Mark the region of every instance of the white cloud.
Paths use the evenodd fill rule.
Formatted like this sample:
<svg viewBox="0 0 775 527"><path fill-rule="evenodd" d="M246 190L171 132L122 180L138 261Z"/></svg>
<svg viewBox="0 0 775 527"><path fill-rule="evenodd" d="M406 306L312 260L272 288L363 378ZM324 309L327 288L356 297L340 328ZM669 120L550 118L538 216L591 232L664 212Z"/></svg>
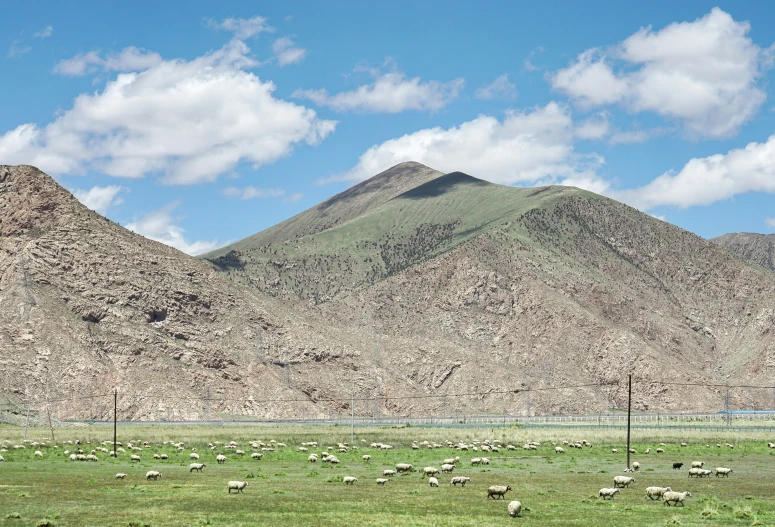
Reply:
<svg viewBox="0 0 775 527"><path fill-rule="evenodd" d="M295 193L289 196L288 196L283 199L283 202L287 204L294 204L303 199L304 195L303 193Z"/></svg>
<svg viewBox="0 0 775 527"><path fill-rule="evenodd" d="M95 186L88 190L75 189L73 193L80 202L88 208L102 215L106 215L109 208L120 204L124 201L116 196L124 187L113 185L108 186Z"/></svg>
<svg viewBox="0 0 775 527"><path fill-rule="evenodd" d="M360 156L358 163L348 172L320 181L361 181L397 164L406 161L416 161L445 172L459 170L476 177L503 184L527 183L550 184L555 183L575 185L597 191L606 186L594 173L605 162L600 156L576 154L573 149L574 128L568 109L552 102L543 107L538 107L526 112L508 112L502 121L490 116L480 116L459 126L446 129L440 127L425 129L393 139L372 147Z"/></svg>
<svg viewBox="0 0 775 527"><path fill-rule="evenodd" d="M536 71L542 69L536 66L532 62L533 58L539 53L541 53L545 51L543 47L539 46L531 51L528 56L524 61L524 69L527 71Z"/></svg>
<svg viewBox="0 0 775 527"><path fill-rule="evenodd" d="M7 53L6 58L16 58L21 56L30 52L32 48L30 46L22 44L20 40L14 40L11 45Z"/></svg>
<svg viewBox="0 0 775 527"><path fill-rule="evenodd" d="M285 190L279 188L265 189L252 186L248 186L243 188L231 187L227 187L220 192L223 196L237 198L244 200L259 198L264 198L279 197L285 195Z"/></svg>
<svg viewBox="0 0 775 527"><path fill-rule="evenodd" d="M418 76L408 80L402 72L392 71L385 73L377 69L371 69L370 74L374 79L373 83L359 86L356 90L329 95L325 89L313 90L297 90L291 97L308 99L321 106L327 106L339 111L352 111L366 113L396 113L408 110L439 110L457 98L464 85L464 79L460 78L448 82L430 81L423 82Z"/></svg>
<svg viewBox="0 0 775 527"><path fill-rule="evenodd" d="M775 217L771 218L767 218L765 219L765 223L767 226L772 228L775 229Z"/></svg>
<svg viewBox="0 0 775 527"><path fill-rule="evenodd" d="M648 210L658 206L667 205L683 208L699 205L706 205L748 192L758 192L775 193L775 134L764 143L750 143L745 148L732 150L725 154L718 154L703 158L693 158L678 172L667 172L643 187L615 192L610 195L643 210Z"/></svg>
<svg viewBox="0 0 775 527"><path fill-rule="evenodd" d="M219 23L212 20L207 20L208 25L214 28L228 31L234 33L234 37L240 40L244 40L264 32L272 32L275 30L267 24L267 19L260 16L256 16L249 19L235 18L228 18Z"/></svg>
<svg viewBox="0 0 775 527"><path fill-rule="evenodd" d="M302 48L295 46L293 40L288 37L281 37L274 42L272 48L277 58L279 66L284 66L300 62L306 56L306 50Z"/></svg>
<svg viewBox="0 0 775 527"><path fill-rule="evenodd" d="M72 108L64 112L48 125L24 124L0 136L0 159L7 163L28 163L54 174L75 174L90 170L121 177L139 177L154 173L163 174L162 181L169 184L192 184L216 180L220 174L228 173L240 162L249 162L255 169L289 154L298 143L317 144L334 131L336 121L320 120L312 109L272 97L276 86L245 70L256 63L246 55L251 51L242 41L232 40L222 48L191 60L163 60L140 72L120 74L99 92L81 94L75 100Z"/></svg>
<svg viewBox="0 0 775 527"><path fill-rule="evenodd" d="M49 25L48 25L42 29L33 34L34 37L44 39L52 36L53 34L53 26Z"/></svg>
<svg viewBox="0 0 775 527"><path fill-rule="evenodd" d="M714 7L709 14L692 22L674 23L656 32L644 27L610 50L590 49L580 54L575 63L547 77L554 88L568 95L580 105L587 107L618 103L633 112L651 111L682 122L687 133L691 136L721 138L733 135L754 116L767 96L756 84L765 68L772 64L772 49L762 50L747 35L751 26L746 22L736 22L728 13Z"/></svg>
<svg viewBox="0 0 775 527"><path fill-rule="evenodd" d="M610 133L610 124L608 120L608 116L605 112L601 112L590 117L575 127L575 136L581 139L594 140L601 139Z"/></svg>
<svg viewBox="0 0 775 527"><path fill-rule="evenodd" d="M125 48L119 53L111 53L102 58L99 51L93 51L81 53L70 59L60 61L53 69L53 73L72 76L80 76L93 73L99 70L125 72L146 70L159 64L164 61L159 54L130 46Z"/></svg>
<svg viewBox="0 0 775 527"><path fill-rule="evenodd" d="M476 98L486 100L499 98L510 99L516 98L517 94L516 85L509 81L509 75L505 74L498 77L489 85L483 86L476 90L475 95Z"/></svg>
<svg viewBox="0 0 775 527"><path fill-rule="evenodd" d="M190 255L197 255L211 251L222 245L217 240L188 242L184 237L185 230L175 223L183 218L173 218L172 212L180 203L176 201L158 210L151 212L138 221L127 224L126 228L148 238L176 248Z"/></svg>

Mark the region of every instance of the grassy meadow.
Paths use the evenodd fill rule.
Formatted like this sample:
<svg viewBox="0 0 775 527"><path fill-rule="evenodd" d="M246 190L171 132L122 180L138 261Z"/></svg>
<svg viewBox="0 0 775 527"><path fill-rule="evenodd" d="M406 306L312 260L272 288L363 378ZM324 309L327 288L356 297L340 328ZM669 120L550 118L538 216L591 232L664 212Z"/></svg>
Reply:
<svg viewBox="0 0 775 527"><path fill-rule="evenodd" d="M772 439L753 432L705 435L701 432L668 431L663 436L639 436L634 439L632 460L642 464L634 485L607 502L597 497L598 489L613 486L613 477L624 473L625 450L620 432L614 430L365 428L355 428L356 449L339 454L335 444L351 440L349 427L263 427L234 425L213 427L189 426L135 426L119 430L119 441L144 440L151 444L136 453L143 461L131 463L129 450L115 460L98 451L99 462L72 462L62 451L79 448L64 441L79 439L86 455L103 440L112 439L112 429L103 426L55 428L55 444L48 428L29 429L27 438L48 445L13 449L22 442L23 428L0 427L0 441L6 440L0 471L0 526L235 526L252 525L295 526L490 526L501 525L614 526L651 525L719 526L775 525L775 450L766 446ZM410 449L412 441L446 441L498 440L516 445L519 450L486 453L439 448ZM644 488L653 484L693 493L684 507L669 507L646 498ZM439 468L443 459L459 455L461 460L452 475L440 475L440 488L430 488L420 471L425 465ZM730 478L686 478L692 460L705 461L705 468L731 467L734 471ZM401 461L414 464L414 474L393 477L386 486L377 486L374 480ZM259 461L250 458L250 440L286 442ZM555 454L552 441L590 440L592 447ZM330 445L341 464L308 463L309 452L320 452ZM504 500L487 500L487 488L495 483L513 487ZM202 474L188 472L190 448L196 448L206 466ZM211 451L206 443L235 440L246 453L242 457L222 447ZM516 498L532 510L510 519L506 505ZM239 479L249 483L243 494L227 494L226 482ZM450 477L462 475L472 477L464 488L450 486ZM489 456L490 466L470 466L471 457ZM543 442L537 451L522 450L522 443L530 440ZM158 470L164 475L159 481L145 481L147 470ZM318 441L320 447L299 453L300 442ZM371 441L394 445L392 451L369 448ZM163 442L169 440L186 442L183 453ZM360 480L352 486L342 484L342 477L352 475ZM214 457L219 453L227 455L227 463L218 466ZM153 453L168 453L169 460L153 460ZM667 443L664 454L653 453L661 441ZM686 463L682 470L671 469L674 461ZM114 479L117 472L129 474L125 480ZM364 453L373 456L370 464L361 460ZM44 454L41 459L32 455L37 448ZM652 454L642 454L650 446Z"/></svg>

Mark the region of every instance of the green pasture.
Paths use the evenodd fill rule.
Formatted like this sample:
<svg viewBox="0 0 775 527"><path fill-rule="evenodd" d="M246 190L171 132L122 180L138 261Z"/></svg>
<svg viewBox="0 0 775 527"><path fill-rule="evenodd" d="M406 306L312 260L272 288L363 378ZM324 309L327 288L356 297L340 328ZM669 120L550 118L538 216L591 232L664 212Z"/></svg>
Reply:
<svg viewBox="0 0 775 527"><path fill-rule="evenodd" d="M350 441L349 427L262 427L233 425L216 427L186 426L135 426L120 430L119 441L144 440L151 444L136 453L143 461L131 463L129 450L115 460L98 451L99 462L73 462L62 452L80 447L65 441L79 439L86 454L113 435L109 427L72 427L55 429L55 443L48 428L29 429L27 439L48 444L14 450L13 445L22 443L23 429L0 426L5 462L0 463L0 526L262 526L476 526L527 525L588 526L675 525L729 526L775 525L775 451L766 445L772 439L754 434L713 434L635 438L632 459L642 464L634 485L610 502L597 498L599 488L613 486L613 477L624 473L626 450L617 431L537 429L494 429L356 428L355 449L339 454L336 443ZM445 441L497 440L517 445L518 450L487 453L442 448L411 450L412 441ZM655 484L693 493L684 507L669 507L645 497L644 488ZM421 475L422 466L440 466L443 459L457 456L462 458L452 475L440 475L441 487L432 489ZM688 479L688 467L693 460L704 461L706 469L724 466L735 470L730 478ZM250 458L252 440L274 440L288 444L257 461ZM393 477L383 488L374 481L398 462L412 463L417 471L409 475ZM339 466L307 462L308 454L331 448L340 461ZM556 454L551 441L587 439L594 446L580 450L565 447L565 454ZM487 500L487 488L494 483L513 487L504 500ZM242 457L222 447L210 451L206 443L235 440L246 453ZM531 509L519 518L509 518L505 506L515 498ZM192 447L207 465L202 474L188 472ZM227 494L228 480L249 481L243 494ZM450 477L461 475L472 477L466 488L450 486ZM489 456L490 466L470 466L471 457ZM537 451L522 450L522 444L528 439L543 442ZM145 472L156 469L164 475L159 481L145 481ZM300 453L299 443L318 440L319 447ZM185 441L185 452L161 443L166 440ZM371 441L394 445L392 451L370 448ZM352 475L360 480L352 486L342 484L342 477ZM218 465L214 457L221 452L228 457L226 464ZM153 453L168 453L169 460L153 460ZM667 443L663 454L654 453L660 441ZM682 470L672 470L675 461L686 463ZM117 472L129 474L125 480L114 479ZM364 453L373 456L369 464L361 460ZM44 453L42 458L33 457L35 449ZM653 453L642 454L650 446Z"/></svg>

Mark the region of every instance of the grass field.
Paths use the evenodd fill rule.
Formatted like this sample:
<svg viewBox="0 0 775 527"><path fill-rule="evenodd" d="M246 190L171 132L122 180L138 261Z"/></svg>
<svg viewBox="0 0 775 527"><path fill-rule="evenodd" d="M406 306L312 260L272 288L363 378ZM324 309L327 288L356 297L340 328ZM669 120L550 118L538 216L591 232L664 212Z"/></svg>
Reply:
<svg viewBox="0 0 775 527"><path fill-rule="evenodd" d="M659 437L638 437L633 446L640 453L631 457L642 466L632 489L624 489L613 502L598 499L598 489L612 486L612 478L623 473L625 455L621 437L610 431L515 429L452 430L413 428L356 429L356 450L338 454L339 466L307 462L308 453L296 451L302 441L319 441L317 452L350 439L349 427L279 427L229 426L209 428L186 426L140 426L121 430L119 441L142 439L152 443L141 452L142 462L131 463L128 451L115 460L98 451L99 462L72 462L62 451L77 448L63 441L80 439L86 452L113 435L109 427L73 427L55 430L59 448L28 445L25 449L8 448L0 467L0 526L137 526L348 525L489 526L514 524L623 526L638 525L775 525L775 450L767 447L768 438L753 434L703 436L699 433ZM461 456L461 461L452 475L469 475L472 481L464 488L450 486L450 475L440 476L441 488L430 488L419 472L394 478L383 488L373 481L398 462L412 463L417 470L429 465L439 467L443 458ZM411 441L496 440L517 445L520 450L486 454L492 461L490 466L472 467L469 460L482 452L459 452L449 448L411 450ZM682 509L646 499L644 488L653 484L693 493ZM704 460L708 469L723 466L735 469L730 478L687 479L688 466L692 460ZM286 442L287 448L265 453L262 461L251 460L249 440ZM552 440L590 440L594 446L582 450L566 448L566 454L554 454ZM246 453L243 457L223 448L208 450L207 441L237 441ZM202 474L188 472L190 448L194 446L207 466ZM496 483L513 487L504 500L487 500L487 487ZM519 518L509 518L505 505L515 498L531 509ZM0 427L0 440L21 444L23 429ZM226 484L230 479L250 482L243 494L228 494ZM27 438L51 443L49 429L31 429ZM171 446L154 446L166 440L186 441L186 451L179 453ZM525 451L520 447L525 440L543 441L538 451ZM378 450L367 447L374 440L395 445L393 450ZM144 480L147 470L159 470L164 476L156 482ZM353 487L341 484L346 474L360 479ZM215 464L216 453L224 453L229 459L224 465ZM653 453L661 439L667 443L664 454ZM168 461L153 460L153 453L168 453ZM671 470L674 460L687 464L682 470ZM735 444L734 449L714 446L718 442ZM117 471L129 474L125 480L115 480ZM373 456L369 464L361 460L363 453ZM43 459L32 456L35 449L42 450ZM652 454L641 454L649 446Z"/></svg>

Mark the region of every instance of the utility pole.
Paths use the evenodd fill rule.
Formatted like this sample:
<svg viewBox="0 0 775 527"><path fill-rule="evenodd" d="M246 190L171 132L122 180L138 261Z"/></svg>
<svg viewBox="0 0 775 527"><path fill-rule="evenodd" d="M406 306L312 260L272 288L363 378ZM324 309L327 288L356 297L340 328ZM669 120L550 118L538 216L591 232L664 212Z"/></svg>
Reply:
<svg viewBox="0 0 775 527"><path fill-rule="evenodd" d="M630 465L630 440L631 436L630 432L631 418L631 408L632 386L632 374L630 374L628 378L628 403L627 426L627 468L629 471Z"/></svg>
<svg viewBox="0 0 775 527"><path fill-rule="evenodd" d="M114 423L113 432L114 430L113 439L113 457L117 457L117 388L114 391Z"/></svg>
<svg viewBox="0 0 775 527"><path fill-rule="evenodd" d="M352 392L351 407L351 447L354 443L354 391Z"/></svg>

